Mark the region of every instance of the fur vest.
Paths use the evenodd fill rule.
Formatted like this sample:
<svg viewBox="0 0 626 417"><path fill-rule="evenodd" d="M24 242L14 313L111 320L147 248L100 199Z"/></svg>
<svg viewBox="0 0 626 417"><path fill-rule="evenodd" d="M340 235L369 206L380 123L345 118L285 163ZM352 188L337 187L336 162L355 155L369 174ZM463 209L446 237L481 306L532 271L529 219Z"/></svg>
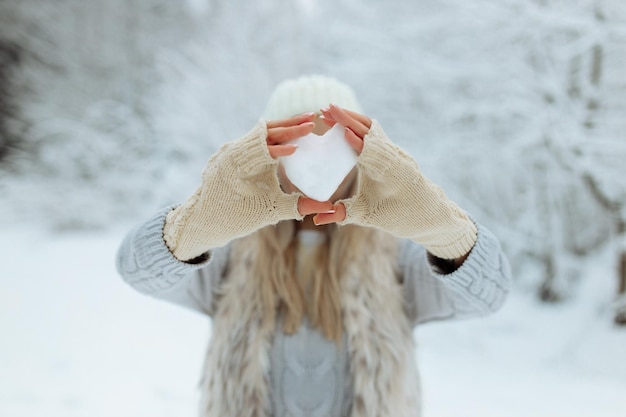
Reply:
<svg viewBox="0 0 626 417"><path fill-rule="evenodd" d="M391 236L373 229L358 232L367 240L367 252L352 253L347 272L340 280L343 326L347 337L349 358L353 381L353 395L351 417L418 417L420 413L420 390L415 361L415 351L411 327L403 309L403 297L397 271L397 240ZM264 320L263 305L254 269L257 240L247 237L233 243L229 264L214 317L212 337L204 364L201 386L200 417L271 417L271 388L269 376L270 350L274 332L278 331L275 320Z"/></svg>

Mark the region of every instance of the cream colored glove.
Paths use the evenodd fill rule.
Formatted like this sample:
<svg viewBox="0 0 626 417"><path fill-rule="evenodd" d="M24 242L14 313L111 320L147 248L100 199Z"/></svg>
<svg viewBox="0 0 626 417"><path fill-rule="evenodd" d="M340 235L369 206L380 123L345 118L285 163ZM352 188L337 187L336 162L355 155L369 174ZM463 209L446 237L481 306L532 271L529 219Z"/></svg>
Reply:
<svg viewBox="0 0 626 417"><path fill-rule="evenodd" d="M267 129L265 122L260 122L250 132L241 139L223 145L209 161L202 175L202 184L190 198L167 215L163 232L165 243L177 259L185 261L193 259L205 253L210 249L222 246L232 240L249 234L265 226L275 224L282 220L303 218L298 211L298 200L301 194L296 193L286 194L281 190L277 174L278 161L270 156L266 143Z"/></svg>
<svg viewBox="0 0 626 417"><path fill-rule="evenodd" d="M369 131L364 138L363 149L357 161L359 175L356 193L352 198L339 201L345 205L346 217L340 224L355 224L378 228L398 237L408 238L421 244L431 253L439 258L450 259L462 257L470 251L477 239L477 230L475 225L459 207L447 197L441 189L423 176L417 163L412 157L390 141L378 122L374 120Z"/></svg>

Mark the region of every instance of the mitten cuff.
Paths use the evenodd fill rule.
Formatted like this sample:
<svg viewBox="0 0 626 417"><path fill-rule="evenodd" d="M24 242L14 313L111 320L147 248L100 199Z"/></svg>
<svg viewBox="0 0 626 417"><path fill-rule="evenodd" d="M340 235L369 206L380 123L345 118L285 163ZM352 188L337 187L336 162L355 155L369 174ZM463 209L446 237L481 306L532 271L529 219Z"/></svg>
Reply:
<svg viewBox="0 0 626 417"><path fill-rule="evenodd" d="M477 239L477 229L475 224L468 218L464 219L459 219L451 224L446 226L434 240L434 242L424 245L429 252L438 257L444 259L453 259L461 257L470 252L475 244Z"/></svg>
<svg viewBox="0 0 626 417"><path fill-rule="evenodd" d="M137 233L143 240L141 245L134 245L134 251L137 264L146 270L152 272L153 276L158 277L166 276L174 278L182 276L207 265L210 258L210 252L205 253L201 261L193 263L194 264L181 261L175 257L164 241L163 229L165 224L165 219L168 214L172 212L174 205L161 210L142 226L141 233ZM145 285L156 285L156 279L153 283L146 282ZM169 283L162 283L163 286Z"/></svg>
<svg viewBox="0 0 626 417"><path fill-rule="evenodd" d="M251 131L238 140L227 143L212 157L204 171L202 184L192 196L180 206L167 215L164 231L166 244L177 259L188 260L201 255L211 248L222 246L232 239L244 236L262 227L288 219L301 219L302 217L297 211L297 200L299 196L294 194L287 195L281 190L277 173L278 162L271 157L267 148L267 126L265 121L260 121Z"/></svg>
<svg viewBox="0 0 626 417"><path fill-rule="evenodd" d="M260 120L257 125L242 138L229 144L229 148L228 154L233 161L235 166L239 171L236 175L240 178L247 178L268 170L268 166L277 166L278 162L270 156L267 146L266 140L267 136L267 126L265 121Z"/></svg>
<svg viewBox="0 0 626 417"><path fill-rule="evenodd" d="M391 142L377 120L373 120L369 131L365 136L363 149L358 159L357 164L360 170L368 174L373 179L379 179L384 176L391 167L388 161L395 161L405 153L402 150Z"/></svg>

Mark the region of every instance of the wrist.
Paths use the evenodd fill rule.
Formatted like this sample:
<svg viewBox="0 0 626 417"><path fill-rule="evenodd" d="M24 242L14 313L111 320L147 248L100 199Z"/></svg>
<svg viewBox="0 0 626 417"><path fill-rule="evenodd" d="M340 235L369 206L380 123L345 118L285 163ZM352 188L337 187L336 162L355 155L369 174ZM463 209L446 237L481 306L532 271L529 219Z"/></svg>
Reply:
<svg viewBox="0 0 626 417"><path fill-rule="evenodd" d="M377 121L373 120L370 130L365 136L363 149L357 161L357 165L361 171L366 173L373 178L378 179L384 177L388 171L398 159L400 149L392 143Z"/></svg>
<svg viewBox="0 0 626 417"><path fill-rule="evenodd" d="M464 262L469 256L469 252L461 257L453 259L446 259L440 258L436 256L429 252L427 252L427 258L434 272L441 275L445 275L450 274L456 271Z"/></svg>
<svg viewBox="0 0 626 417"><path fill-rule="evenodd" d="M419 237L413 240L424 245L428 252L441 259L455 259L462 258L468 254L476 243L478 230L472 220L463 213L464 218L453 218L443 223L431 232L427 238Z"/></svg>
<svg viewBox="0 0 626 417"><path fill-rule="evenodd" d="M238 140L228 143L229 148L227 152L227 157L228 161L225 168L231 167L238 170L237 176L241 178L245 178L267 172L269 166L275 171L279 163L270 156L267 146L267 127L265 121L259 121L245 136Z"/></svg>

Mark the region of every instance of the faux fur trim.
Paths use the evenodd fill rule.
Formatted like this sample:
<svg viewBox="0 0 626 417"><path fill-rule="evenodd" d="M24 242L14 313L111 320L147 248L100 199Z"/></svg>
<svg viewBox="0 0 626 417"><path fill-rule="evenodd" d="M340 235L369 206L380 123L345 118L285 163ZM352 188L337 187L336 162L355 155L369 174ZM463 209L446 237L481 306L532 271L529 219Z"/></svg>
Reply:
<svg viewBox="0 0 626 417"><path fill-rule="evenodd" d="M260 417L269 416L271 408L269 370L270 361L269 354L270 346L276 323L264 318L260 287L254 273L256 240L249 238L244 238L233 243L228 272L224 280L213 321L212 337L206 357L201 385L200 417Z"/></svg>
<svg viewBox="0 0 626 417"><path fill-rule="evenodd" d="M411 327L403 308L402 289L398 279L397 264L398 241L389 235L373 229L366 229L363 238L369 242L364 246L372 250L364 257L357 253L348 272L342 279L342 306L344 326L348 339L351 369L354 382L352 417L415 417L420 415L421 399L415 359L415 349Z"/></svg>

